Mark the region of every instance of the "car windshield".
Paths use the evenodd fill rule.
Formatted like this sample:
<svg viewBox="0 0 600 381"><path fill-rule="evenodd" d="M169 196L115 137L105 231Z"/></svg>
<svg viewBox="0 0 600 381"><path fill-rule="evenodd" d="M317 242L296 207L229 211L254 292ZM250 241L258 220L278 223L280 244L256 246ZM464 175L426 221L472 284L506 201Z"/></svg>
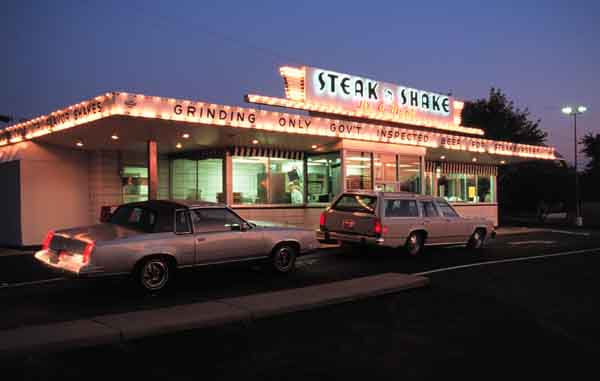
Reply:
<svg viewBox="0 0 600 381"><path fill-rule="evenodd" d="M137 206L120 206L112 215L108 223L144 231L145 232L153 232L156 221L156 213L149 209Z"/></svg>
<svg viewBox="0 0 600 381"><path fill-rule="evenodd" d="M340 211L353 212L360 212L365 213L374 214L376 208L377 198L373 196L362 195L354 194L345 194L333 205L332 209Z"/></svg>

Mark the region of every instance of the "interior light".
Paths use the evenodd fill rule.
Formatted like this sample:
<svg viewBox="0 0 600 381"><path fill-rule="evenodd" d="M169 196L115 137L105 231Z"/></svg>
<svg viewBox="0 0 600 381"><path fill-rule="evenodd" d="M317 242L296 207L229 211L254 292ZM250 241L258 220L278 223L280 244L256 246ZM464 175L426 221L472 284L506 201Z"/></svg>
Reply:
<svg viewBox="0 0 600 381"><path fill-rule="evenodd" d="M252 144L259 144L259 141L257 139L253 139L252 142Z"/></svg>
<svg viewBox="0 0 600 381"><path fill-rule="evenodd" d="M478 159L474 157L472 160L474 162L478 161L476 160Z"/></svg>
<svg viewBox="0 0 600 381"><path fill-rule="evenodd" d="M440 157L441 160L445 160L446 157L443 155L441 156Z"/></svg>
<svg viewBox="0 0 600 381"><path fill-rule="evenodd" d="M177 143L175 147L178 149L181 149L182 148L182 144L181 143Z"/></svg>
<svg viewBox="0 0 600 381"><path fill-rule="evenodd" d="M500 163L500 164L504 164L507 162L505 160L501 160Z"/></svg>
<svg viewBox="0 0 600 381"><path fill-rule="evenodd" d="M111 137L112 140L118 140L119 138L119 136L115 134L112 134Z"/></svg>
<svg viewBox="0 0 600 381"><path fill-rule="evenodd" d="M183 133L182 136L182 138L187 139L191 136L190 135L189 133Z"/></svg>
<svg viewBox="0 0 600 381"><path fill-rule="evenodd" d="M310 147L313 149L317 149L318 146L314 144Z"/></svg>
<svg viewBox="0 0 600 381"><path fill-rule="evenodd" d="M79 140L76 142L76 146L81 147L83 147L84 144L83 143L81 140Z"/></svg>

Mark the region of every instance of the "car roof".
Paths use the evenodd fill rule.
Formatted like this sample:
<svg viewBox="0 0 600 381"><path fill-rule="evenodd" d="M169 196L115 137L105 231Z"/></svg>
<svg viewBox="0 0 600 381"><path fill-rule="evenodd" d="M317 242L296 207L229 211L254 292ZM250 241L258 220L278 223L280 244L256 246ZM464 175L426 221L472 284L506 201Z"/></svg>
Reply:
<svg viewBox="0 0 600 381"><path fill-rule="evenodd" d="M385 198L411 198L421 200L440 200L441 198L428 195L422 195L417 193L409 192L388 192L380 191L358 190L350 190L343 193L346 194L356 194Z"/></svg>
<svg viewBox="0 0 600 381"><path fill-rule="evenodd" d="M225 207L225 205L217 203L205 201L172 199L170 200L163 199L161 200L152 200L137 202L128 203L122 205L137 207L144 207L160 212L173 211L177 209L191 209L196 208L219 207Z"/></svg>

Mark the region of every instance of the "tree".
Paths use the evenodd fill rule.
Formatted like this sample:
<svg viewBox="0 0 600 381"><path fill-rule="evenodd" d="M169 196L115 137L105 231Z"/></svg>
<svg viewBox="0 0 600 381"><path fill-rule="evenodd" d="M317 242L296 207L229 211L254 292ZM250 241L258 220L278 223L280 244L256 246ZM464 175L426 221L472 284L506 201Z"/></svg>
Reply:
<svg viewBox="0 0 600 381"><path fill-rule="evenodd" d="M462 114L463 125L481 128L485 131L485 137L490 139L537 145L544 145L548 134L539 128L540 120L534 121L530 120L530 114L527 108L522 110L514 106L514 102L508 100L506 96L500 89L496 89L492 87L490 90L489 99L480 99L473 102L466 102Z"/></svg>
<svg viewBox="0 0 600 381"><path fill-rule="evenodd" d="M580 142L583 146L582 152L589 158L589 160L582 178L582 190L583 200L588 201L600 201L600 134L593 135L592 133L588 133L582 138Z"/></svg>
<svg viewBox="0 0 600 381"><path fill-rule="evenodd" d="M590 159L586 167L586 172L590 174L593 173L600 173L600 134L593 135L592 133L588 133L582 138L580 142L584 147L581 151L583 153Z"/></svg>

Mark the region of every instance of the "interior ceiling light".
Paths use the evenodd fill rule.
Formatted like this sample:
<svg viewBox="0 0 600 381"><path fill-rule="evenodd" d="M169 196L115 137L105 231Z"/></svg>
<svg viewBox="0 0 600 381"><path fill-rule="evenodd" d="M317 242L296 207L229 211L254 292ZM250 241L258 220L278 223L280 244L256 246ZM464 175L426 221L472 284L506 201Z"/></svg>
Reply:
<svg viewBox="0 0 600 381"><path fill-rule="evenodd" d="M175 147L178 149L181 149L182 148L182 144L181 143L177 143Z"/></svg>
<svg viewBox="0 0 600 381"><path fill-rule="evenodd" d="M182 138L187 139L191 136L190 135L189 133L183 133L182 136Z"/></svg>
<svg viewBox="0 0 600 381"><path fill-rule="evenodd" d="M119 138L120 137L116 134L112 134L111 137L112 140L118 140Z"/></svg>
<svg viewBox="0 0 600 381"><path fill-rule="evenodd" d="M260 142L256 139L253 139L252 142L252 144L256 144L255 145L259 143Z"/></svg>
<svg viewBox="0 0 600 381"><path fill-rule="evenodd" d="M313 149L317 149L318 146L314 144L310 147Z"/></svg>
<svg viewBox="0 0 600 381"><path fill-rule="evenodd" d="M81 147L83 147L84 144L83 143L81 140L77 140L79 141L76 141L76 146Z"/></svg>

